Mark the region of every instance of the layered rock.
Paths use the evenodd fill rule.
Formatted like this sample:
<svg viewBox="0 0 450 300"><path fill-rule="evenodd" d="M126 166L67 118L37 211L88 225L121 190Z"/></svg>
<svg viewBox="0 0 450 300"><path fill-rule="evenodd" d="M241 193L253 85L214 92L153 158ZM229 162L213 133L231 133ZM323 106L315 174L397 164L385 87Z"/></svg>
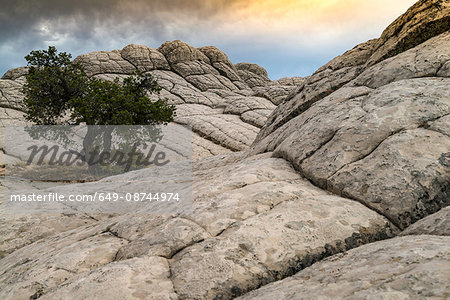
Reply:
<svg viewBox="0 0 450 300"><path fill-rule="evenodd" d="M308 108L311 104L334 91L344 84L357 77L361 72L377 63L415 47L431 38L446 32L450 29L449 17L450 13L450 5L448 1L436 0L420 0L404 14L387 27L380 38L358 45L353 49L334 59L316 72L306 83L304 88L294 97L284 105L279 107L272 115L256 139L260 140ZM444 50L449 48L441 44ZM439 66L445 69L449 67ZM323 84L315 84L319 82Z"/></svg>
<svg viewBox="0 0 450 300"><path fill-rule="evenodd" d="M273 151L275 157L282 157L293 163L296 169L317 185L332 192L357 200L386 216L399 227L403 228L450 203L448 151L450 144L448 125L450 90L450 74L445 66L450 61L450 33L445 32L413 48L365 69L342 87L333 92L333 88L327 91L305 92L310 89L316 89L316 85L307 80L301 91L291 99L278 106L260 132L253 146L252 153ZM328 70L336 75L331 66L345 66L337 70L349 69L350 78L355 76L354 69L364 67L345 67L346 63L338 63L336 59L309 78L313 78ZM325 78L332 81L331 86L339 86L346 76L334 80L332 75ZM337 60L353 57L351 50ZM352 58L352 64L364 61Z"/></svg>
<svg viewBox="0 0 450 300"><path fill-rule="evenodd" d="M450 24L450 5L449 1L443 0L420 0L409 9L406 13L401 16L385 29L373 49L374 53L367 62L367 65L373 65L383 60L396 55L414 47L424 42L430 38L436 36L449 30Z"/></svg>
<svg viewBox="0 0 450 300"><path fill-rule="evenodd" d="M237 69L240 76L249 86L253 88L255 87L264 86L270 82L269 77L268 79L267 71L262 67L255 64L247 63L240 63L236 64L236 69Z"/></svg>
<svg viewBox="0 0 450 300"><path fill-rule="evenodd" d="M136 70L135 66L133 65L122 57L120 51L99 51L97 52L91 52L91 53L78 56L78 57L73 61L82 65L89 76L100 74L129 74Z"/></svg>
<svg viewBox="0 0 450 300"><path fill-rule="evenodd" d="M226 54L221 51L215 47L211 46L206 47L202 47L198 49L209 58L211 64L221 75L226 77L233 82L239 82L242 80L239 76L236 68L231 62L226 55ZM243 85L240 83L235 83L239 86Z"/></svg>
<svg viewBox="0 0 450 300"><path fill-rule="evenodd" d="M129 62L136 68L143 72L155 70L170 70L169 64L164 56L158 51L149 47L140 45L131 44L122 49L121 54L122 57Z"/></svg>
<svg viewBox="0 0 450 300"><path fill-rule="evenodd" d="M167 99L168 103L179 106L176 122L185 125L190 125L195 133L193 140L195 157L221 154L239 150L247 150L257 133L277 104L294 89L297 79L285 79L279 83L270 81L265 70L255 64L243 64L233 65L224 52L214 47L202 47L197 49L181 41L165 42L157 50L146 46L131 44L120 50L94 52L78 56L74 61L81 64L88 75L107 80L122 79L137 70L150 73L155 77L163 89L159 95L150 95L155 99L159 97ZM0 80L0 106L3 110L0 117L3 124L14 123L16 118L21 113L12 110L21 110L23 97L21 91L27 69L22 67L8 71ZM258 87L263 88L262 84L271 85L263 92L251 89L256 86L249 83L261 77L265 78ZM239 69L244 65L251 66L246 69L249 74L242 76Z"/></svg>
<svg viewBox="0 0 450 300"><path fill-rule="evenodd" d="M447 206L439 211L422 219L408 227L408 228L401 233L401 235L419 235L424 234L435 235L450 236L450 206Z"/></svg>
<svg viewBox="0 0 450 300"><path fill-rule="evenodd" d="M24 76L27 72L27 68L16 68L18 69L13 69L5 73L5 74L0 81L0 107L4 109L12 109L20 111L24 110L23 109L23 100L22 87L25 82L25 78ZM1 114L0 118L4 119L8 117L8 115Z"/></svg>
<svg viewBox="0 0 450 300"><path fill-rule="evenodd" d="M15 80L27 74L28 72L28 67L17 67L19 68L14 68L10 70L9 70L3 75L1 79L4 79Z"/></svg>
<svg viewBox="0 0 450 300"><path fill-rule="evenodd" d="M273 132L293 118L309 108L316 101L330 94L352 80L362 72L364 63L370 56L375 39L357 46L353 49L334 59L324 66L320 68L312 75L308 77L285 99L269 117L266 124L262 128L257 137L255 142L259 141Z"/></svg>
<svg viewBox="0 0 450 300"><path fill-rule="evenodd" d="M69 223L51 236L44 235L28 241L28 245L18 243L33 233L35 220L22 220L20 237L6 239L4 243L9 252L0 262L3 272L0 276L2 298L19 298L37 295L52 298L63 298L74 293L87 294L89 285L79 290L82 280L97 280L94 295L120 281L132 285L123 297L130 297L136 292L149 293L148 289L134 284L130 277L149 278L161 293L168 295L174 292L181 298L198 299L220 297L229 298L253 289L268 282L283 278L324 257L373 241L393 236L397 231L388 220L357 202L331 195L313 186L305 180L284 160L263 155L243 160L239 157L217 157L195 163L193 180L194 194L192 208L180 214L158 214L155 206L141 205L135 213L108 217L90 214L90 219L73 230ZM154 183L155 176L161 177L160 171L151 168L82 185L85 195L98 191L138 191ZM167 165L165 181L177 183L188 164ZM80 223L86 215L77 212L80 207L67 202L65 214ZM79 191L80 185L48 188L44 191L70 194ZM58 226L54 219L41 218L38 226ZM4 229L9 237L17 236L18 227L9 227ZM154 274L156 269L167 270L170 266L170 275L166 272ZM141 263L149 261L157 264L138 267Z"/></svg>
<svg viewBox="0 0 450 300"><path fill-rule="evenodd" d="M196 133L192 141L205 156L236 150L250 150L170 164L161 170L149 168L89 183L54 186L11 178L1 180L2 188L8 190L93 194L97 191L137 192L153 186L159 179L165 190L192 187L192 204L178 205L175 213L164 213L165 204L137 206L133 213L112 214L80 210L80 206L69 204L58 207L63 213L16 217L3 212L2 243L0 265L0 297L7 299L36 298L63 299L75 296L80 298L229 299L245 294L241 299L344 298L444 298L449 288L448 215L450 171L449 155L450 143L450 72L449 33L445 21L448 14L448 1L420 1L384 32L381 38L363 43L331 61L309 77L286 79L270 82L264 69L250 64L231 64L224 53L213 47L195 48L179 41L165 43L158 50L134 45L109 53L115 59L108 63L101 62L97 53L87 56L101 73L94 75L107 80L128 75L124 71L130 65L153 74L163 88L161 95L178 108L177 123L191 125ZM10 117L1 119L4 124L21 121L19 110L3 108ZM10 72L3 81L16 81L23 77L20 70ZM182 175L193 171L193 177L188 181ZM423 29L423 38L414 38Z"/></svg>

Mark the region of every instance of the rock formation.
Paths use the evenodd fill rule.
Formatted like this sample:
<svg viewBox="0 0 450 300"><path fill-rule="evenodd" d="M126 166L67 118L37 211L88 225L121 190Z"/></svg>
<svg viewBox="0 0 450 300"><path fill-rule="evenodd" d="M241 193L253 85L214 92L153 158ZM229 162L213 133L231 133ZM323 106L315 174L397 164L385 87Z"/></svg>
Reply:
<svg viewBox="0 0 450 300"><path fill-rule="evenodd" d="M450 237L439 237L427 235L419 235L407 237L399 237L385 241L377 242L360 247L324 260L306 269L287 279L266 286L239 299L310 299L314 298L333 299L364 299L376 296L385 299L403 299L446 298L448 294L448 246L450 242Z"/></svg>
<svg viewBox="0 0 450 300"><path fill-rule="evenodd" d="M122 77L137 69L152 73L163 88L161 96L177 106L177 123L190 125L194 131L193 144L197 159L192 161L192 207L173 214L152 213L145 207L133 214L84 214L69 205L67 213L32 214L18 217L1 210L0 299L66 299L70 298L179 299L258 299L365 298L371 296L383 298L447 298L449 289L450 251L448 207L450 200L450 1L421 0L387 28L380 38L363 43L331 61L307 78L287 78L272 82L262 67L248 63L232 64L224 53L214 47L195 48L180 41L167 42L157 49L132 44L121 50L95 52L77 57L91 75L110 80L117 76ZM3 189L36 190L66 193L79 190L89 194L101 190L138 190L162 174L153 167L89 183L61 185L5 177L0 181ZM23 123L20 88L24 81L25 67L8 71L0 81L0 119L3 126ZM168 187L183 183L179 175L191 169L186 163L173 163L164 168ZM9 153L2 153L3 160L14 159Z"/></svg>
<svg viewBox="0 0 450 300"><path fill-rule="evenodd" d="M225 54L215 47L204 47L197 49L181 41L165 42L157 49L131 44L120 50L94 52L77 57L75 61L83 65L88 75L112 81L116 77L123 78L137 69L151 73L163 88L159 96L168 100L170 104L177 105L177 123L191 126L194 132L194 151L196 157L221 154L248 149L259 130L280 100L295 88L295 81L287 79L279 82L273 82L268 79L267 73L262 67L252 64L241 64L233 65ZM0 106L3 112L0 116L3 126L20 119L21 101L23 97L21 89L27 69L22 67L8 71L0 80ZM271 83L264 91L251 89ZM246 65L250 66L242 77L240 68ZM253 83L260 82L259 86Z"/></svg>

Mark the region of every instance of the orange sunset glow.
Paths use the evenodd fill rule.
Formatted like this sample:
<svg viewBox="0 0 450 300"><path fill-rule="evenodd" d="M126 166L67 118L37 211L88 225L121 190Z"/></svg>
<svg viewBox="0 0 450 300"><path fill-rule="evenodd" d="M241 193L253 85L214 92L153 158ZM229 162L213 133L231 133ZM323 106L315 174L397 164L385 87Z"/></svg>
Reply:
<svg viewBox="0 0 450 300"><path fill-rule="evenodd" d="M385 0L324 0L320 1L304 0L197 0L190 1L178 0L157 1L141 0L101 0L93 2L85 0L71 3L66 3L47 0L35 2L32 7L28 1L20 0L7 10L12 11L11 15L1 15L1 34L0 53L5 58L0 65L1 73L12 67L23 65L23 56L32 49L44 48L48 45L56 45L59 49L69 51L76 55L92 51L119 49L130 43L142 44L157 48L163 41L179 39L196 46L215 45L226 53L234 63L245 61L255 62L267 68L270 77L274 79L286 76L307 75L329 60L357 44L379 36L384 28L413 4L414 0L389 1Z"/></svg>

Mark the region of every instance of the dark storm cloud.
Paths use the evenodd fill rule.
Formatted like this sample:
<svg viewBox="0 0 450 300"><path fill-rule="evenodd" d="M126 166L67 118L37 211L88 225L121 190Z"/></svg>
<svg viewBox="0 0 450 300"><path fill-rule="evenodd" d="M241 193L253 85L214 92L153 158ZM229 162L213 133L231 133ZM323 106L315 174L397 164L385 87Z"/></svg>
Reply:
<svg viewBox="0 0 450 300"><path fill-rule="evenodd" d="M77 16L84 16L89 19L93 18L100 12L103 14L108 14L110 6L106 4L116 2L116 1L101 0L95 1L77 1L65 2L54 0L2 0L2 13L0 13L0 32L2 41L16 37L22 34L33 33L35 25L46 20L53 20L61 18ZM88 8L91 4L92 9Z"/></svg>
<svg viewBox="0 0 450 300"><path fill-rule="evenodd" d="M224 51L234 63L245 61L257 63L267 68L272 78L309 74L326 61L359 43L377 36L385 26L409 6L415 0L397 0L394 5L391 0L369 0L365 1L351 0L216 0L0 0L0 77L7 69L25 65L24 56L32 50L43 49L50 45L56 46L58 50L71 53L75 56L93 51L119 49L131 43L142 44L156 48L165 41L179 39L197 47L213 45Z"/></svg>
<svg viewBox="0 0 450 300"><path fill-rule="evenodd" d="M194 18L199 19L212 17L216 13L222 11L237 1L221 0L217 1L199 0L166 0L162 1L142 0L78 0L72 1L50 0L1 0L2 5L0 13L0 34L2 42L22 34L32 33L36 25L47 21L58 25L58 30L63 30L66 25L74 24L78 26L76 34L80 37L84 35L90 36L95 27L103 24L122 25L132 21L145 21L150 27L158 23L160 28L163 22L172 20L161 19L169 17L168 11L172 18ZM63 24L68 20L70 24Z"/></svg>
<svg viewBox="0 0 450 300"><path fill-rule="evenodd" d="M214 17L215 14L222 12L239 0L188 0L166 0L162 1L142 0L78 0L72 1L50 0L1 0L0 23L0 72L2 73L11 67L25 64L23 56L31 50L39 48L44 48L51 44L75 54L88 50L101 50L124 45L135 41L130 39L139 39L143 42L161 42L175 37L181 34L193 36L197 35L190 25L196 22L204 22ZM179 26L182 22L186 26Z"/></svg>

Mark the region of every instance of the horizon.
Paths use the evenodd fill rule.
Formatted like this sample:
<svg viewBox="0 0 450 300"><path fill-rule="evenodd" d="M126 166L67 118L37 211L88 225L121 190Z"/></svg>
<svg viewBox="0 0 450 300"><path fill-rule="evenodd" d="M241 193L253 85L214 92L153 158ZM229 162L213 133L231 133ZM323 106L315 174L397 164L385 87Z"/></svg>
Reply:
<svg viewBox="0 0 450 300"><path fill-rule="evenodd" d="M272 80L284 77L307 76L333 58L361 43L380 36L384 29L417 1L411 0L388 1L324 0L319 2L307 0L215 0L196 0L192 1L168 0L163 3L143 0L103 0L91 3L87 0L73 2L47 0L41 1L16 1L6 0L0 19L0 53L3 58L0 63L0 75L4 74L8 69L27 65L24 57L32 50L45 49L51 45L56 46L59 51L71 53L73 57L94 51L121 49L131 43L157 48L164 42L178 39L195 47L214 45L224 52L233 63L244 62L255 63L265 68Z"/></svg>

